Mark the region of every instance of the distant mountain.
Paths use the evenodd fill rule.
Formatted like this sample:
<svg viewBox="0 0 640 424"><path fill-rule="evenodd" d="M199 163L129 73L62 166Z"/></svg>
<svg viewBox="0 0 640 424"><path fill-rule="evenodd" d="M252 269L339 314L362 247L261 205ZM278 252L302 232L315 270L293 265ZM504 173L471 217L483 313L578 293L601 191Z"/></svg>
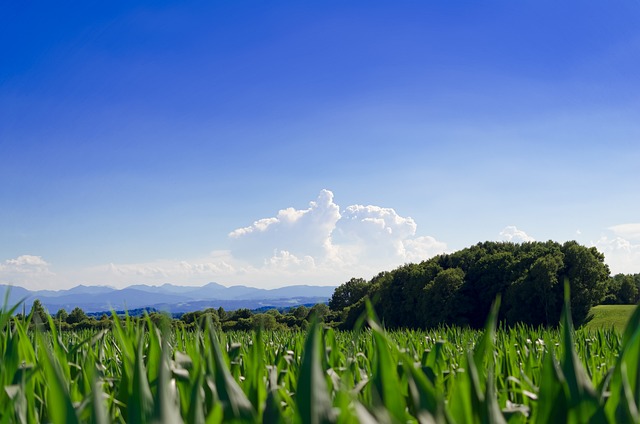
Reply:
<svg viewBox="0 0 640 424"><path fill-rule="evenodd" d="M299 285L270 289L262 289L240 285L228 287L212 282L202 286L180 286L172 284L164 284L159 286L141 285L134 285L121 289L104 286L90 286L80 285L70 289L54 291L50 290L31 291L15 286L0 285L0 296L4 299L5 293L9 293L8 304L11 306L24 299L26 308L30 308L33 301L38 298L51 314L60 309L69 311L78 306L86 312L98 312L111 310L134 309L150 307L171 312L184 312L221 306L230 310L241 308L287 307L305 304L327 302L336 287Z"/></svg>

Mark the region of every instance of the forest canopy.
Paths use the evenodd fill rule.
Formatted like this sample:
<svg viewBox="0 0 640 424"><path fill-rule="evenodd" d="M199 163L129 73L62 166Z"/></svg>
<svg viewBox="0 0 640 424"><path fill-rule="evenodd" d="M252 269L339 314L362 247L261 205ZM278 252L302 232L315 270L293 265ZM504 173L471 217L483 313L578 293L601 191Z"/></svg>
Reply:
<svg viewBox="0 0 640 424"><path fill-rule="evenodd" d="M553 326L559 322L563 301L564 280L568 279L571 291L571 304L574 320L578 325L586 320L591 307L602 302L606 297L613 303L621 296L610 293L610 272L603 255L594 247L585 247L573 241L563 243L549 242L528 242L519 244L507 242L484 242L450 254L442 254L417 264L407 264L389 272L382 272L369 281L354 278L338 287L329 302L330 309L341 314L345 329L351 327L363 311L366 298L371 299L378 314L387 327L426 328L442 324L467 326L479 328L485 323L491 304L498 294L502 296L499 318L508 324L522 323L537 326ZM624 299L637 298L637 287L634 295L630 294Z"/></svg>

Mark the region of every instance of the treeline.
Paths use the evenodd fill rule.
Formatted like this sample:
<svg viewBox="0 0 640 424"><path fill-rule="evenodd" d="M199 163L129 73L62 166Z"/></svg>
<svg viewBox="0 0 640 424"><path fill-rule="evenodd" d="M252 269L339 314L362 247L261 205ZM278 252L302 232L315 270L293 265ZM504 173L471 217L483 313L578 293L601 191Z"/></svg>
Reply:
<svg viewBox="0 0 640 424"><path fill-rule="evenodd" d="M364 313L366 300L370 299L380 319L390 328L432 328L443 324L481 328L486 321L491 304L498 294L502 297L499 319L508 325L520 323L536 326L554 326L558 323L563 303L563 281L568 278L571 290L571 304L574 321L578 326L587 320L590 308L598 304L634 304L640 302L640 274L611 276L603 254L593 247L585 247L574 241L562 243L550 241L515 244L507 242L486 242L449 254L443 254L417 264L407 264L389 272L381 272L369 281L354 277L336 289L328 304L295 307L285 310L252 311L248 309L226 311L221 307L186 313L176 318L154 310L147 314L156 325L183 326L188 329L194 328L208 319L220 330L285 329L305 329L313 316L329 325L350 330ZM62 308L52 316L54 324L62 330L111 327L112 315L88 316L80 307L68 312ZM39 322L45 329L48 325L47 312L37 299L30 312L32 326Z"/></svg>
<svg viewBox="0 0 640 424"><path fill-rule="evenodd" d="M240 309L232 311L227 311L222 307L184 313L176 318L166 313L155 311L137 310L137 314L129 313L133 320L143 319L144 315L148 315L152 322L159 327L171 326L175 327L179 326L189 330L204 325L206 321L210 321L216 328L226 331L239 330L256 330L260 328L267 330L290 329L306 329L310 321L315 317L321 321L334 324L340 315L332 312L326 304L317 304L309 307L302 305L284 310L272 309L264 311L254 311L247 309ZM50 321L60 330L102 329L111 327L113 320L112 314L105 313L100 316L86 314L79 306L69 312L62 308L50 317L48 312L39 300L35 300L28 315L19 314L13 319L22 320L28 320L31 328L36 326L46 331L50 326Z"/></svg>
<svg viewBox="0 0 640 424"><path fill-rule="evenodd" d="M444 324L480 328L485 322L492 302L499 294L503 299L498 318L507 325L521 323L537 326L555 326L559 321L563 300L563 281L568 278L571 290L571 306L576 324L586 322L591 307L600 303L637 303L640 276L618 275L611 277L603 255L593 247L585 247L572 240L563 244L549 241L516 244L507 242L486 242L449 254L443 254L417 264L407 264L389 272L383 272L368 281L355 278L337 287L329 303L330 309L339 314L344 328L352 328L365 307L365 299L370 299L381 319L387 327L429 328Z"/></svg>

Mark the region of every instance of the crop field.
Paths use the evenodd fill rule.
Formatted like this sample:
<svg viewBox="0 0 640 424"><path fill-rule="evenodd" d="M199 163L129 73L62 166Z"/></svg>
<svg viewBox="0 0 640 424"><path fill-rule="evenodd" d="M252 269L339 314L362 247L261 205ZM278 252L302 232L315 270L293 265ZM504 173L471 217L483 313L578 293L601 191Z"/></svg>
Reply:
<svg viewBox="0 0 640 424"><path fill-rule="evenodd" d="M44 332L28 330L29 321L13 320L6 307L0 314L0 423L151 422L165 423L278 422L310 423L403 422L438 423L525 423L640 422L640 309L636 309L624 333L608 329L574 332L567 312L559 331L523 327L501 328L496 324L496 304L483 332L447 327L428 331L386 331L379 326L371 309L356 332L339 332L313 323L307 332L219 332L209 325L195 331L157 328L149 319L115 318L113 329L100 331Z"/></svg>

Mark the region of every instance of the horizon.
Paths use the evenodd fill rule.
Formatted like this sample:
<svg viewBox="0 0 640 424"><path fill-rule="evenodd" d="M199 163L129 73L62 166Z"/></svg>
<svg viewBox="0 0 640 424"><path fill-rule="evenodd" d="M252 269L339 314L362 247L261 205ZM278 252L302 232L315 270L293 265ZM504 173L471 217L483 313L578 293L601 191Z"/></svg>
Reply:
<svg viewBox="0 0 640 424"><path fill-rule="evenodd" d="M0 19L0 191L0 284L13 284L32 290L60 290L82 285L204 285L211 281L268 289L296 285L337 286L354 277L368 280L378 273L487 241L575 241L603 252L612 273L640 274L640 120L636 119L640 108L640 3L586 4L578 1L509 3L369 2L301 4L288 0L274 4L183 2L149 2L89 4L73 0L60 5L4 4Z"/></svg>
<svg viewBox="0 0 640 424"><path fill-rule="evenodd" d="M226 289L236 287L242 287L263 290L275 290L294 287L318 287L327 288L338 287L331 285L321 285L299 284L281 286L270 288L263 288L246 285L230 285L230 286L215 282L208 282L201 285L184 285L169 283L155 284L132 284L119 287L107 285L95 285L79 284L69 288L53 289L41 289L31 290L18 285L2 283L0 281L0 287L7 287L10 289L14 287L18 287L32 292L43 291L52 291L57 292L62 291L66 291L78 288L88 288L92 287L105 288L117 291L136 287L137 286L144 286L150 288L160 288L164 286L168 286L184 288L203 288L210 285L215 285L220 286Z"/></svg>

